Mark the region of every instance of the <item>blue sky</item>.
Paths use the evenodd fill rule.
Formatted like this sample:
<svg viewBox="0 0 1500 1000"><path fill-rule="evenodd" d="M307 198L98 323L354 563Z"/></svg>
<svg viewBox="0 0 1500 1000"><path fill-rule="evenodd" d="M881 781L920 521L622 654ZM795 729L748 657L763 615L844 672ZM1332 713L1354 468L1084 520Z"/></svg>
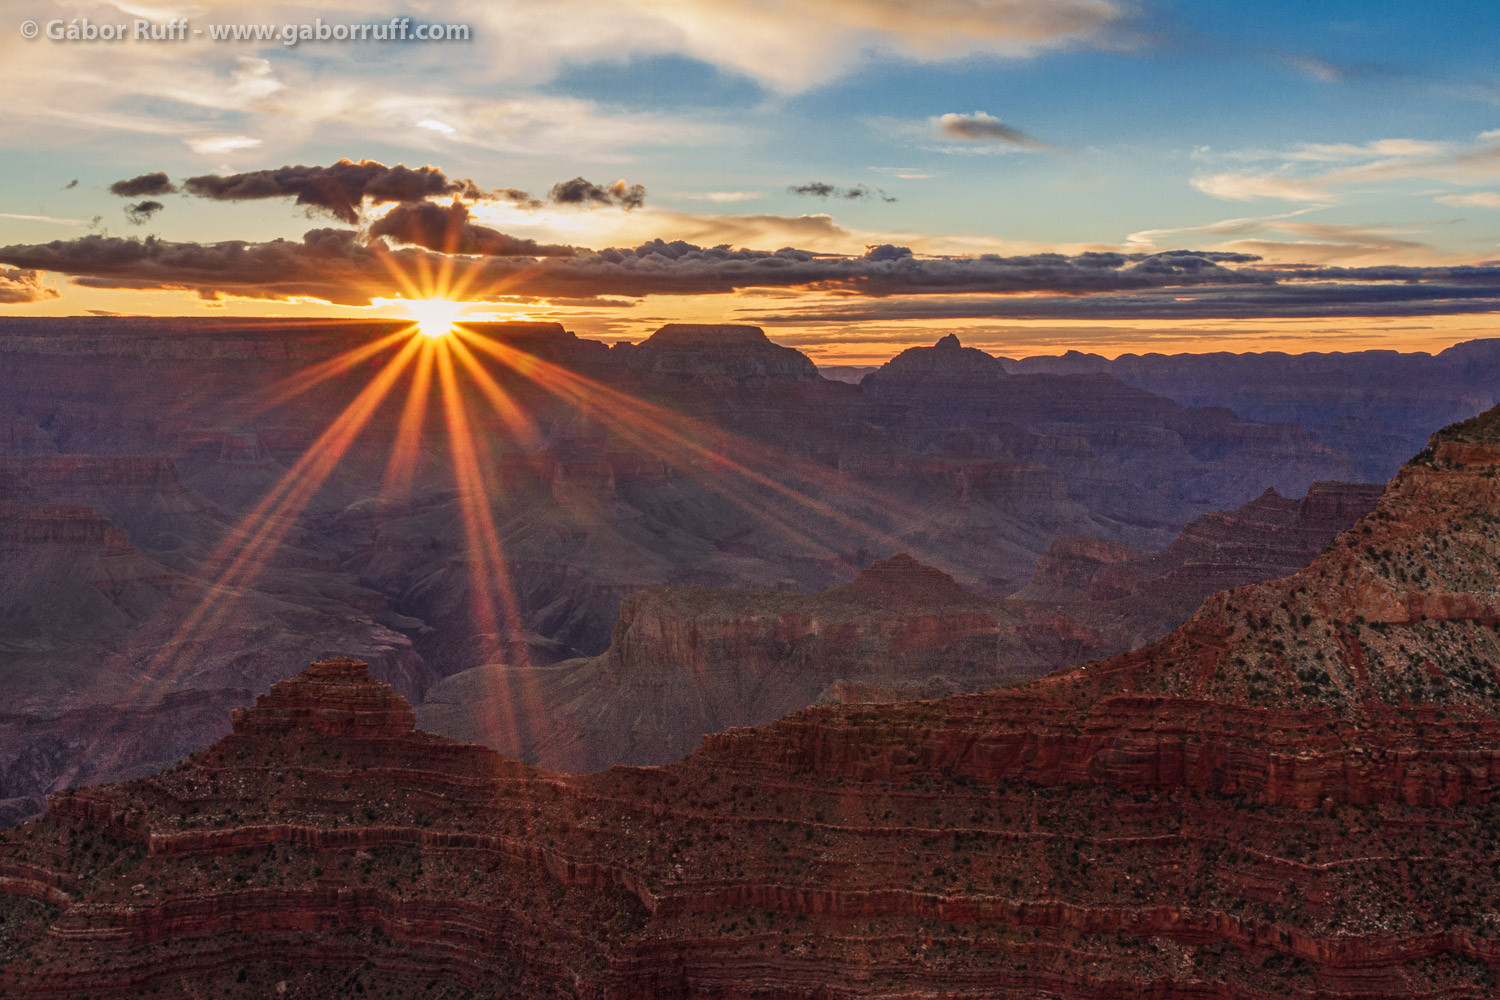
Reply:
<svg viewBox="0 0 1500 1000"><path fill-rule="evenodd" d="M1063 0L1057 3L854 0L815 5L768 0L642 2L285 4L140 3L11 4L8 19L188 17L193 24L347 22L397 16L470 25L472 40L452 43L67 43L0 33L5 192L0 198L0 246L22 247L94 235L187 242L298 240L310 220L291 200L217 201L166 194L162 209L133 224L110 183L157 170L176 178L354 159L432 166L481 186L543 193L569 177L643 184L646 206L527 209L475 201L473 219L517 236L593 249L662 240L859 255L867 245L894 242L921 256L1191 250L1255 255L1256 265L1448 267L1500 259L1500 73L1494 65L1500 5L1475 3L1181 3ZM97 275L64 270L40 279L58 294L13 293L0 309L26 314L98 308L182 312L204 298L192 283L132 280L128 292ZM618 323L596 308L560 314L607 333L650 316L756 310L737 299L640 297ZM1432 337L1469 336L1493 313L1471 303ZM277 298L231 293L213 306L261 313ZM822 198L788 190L814 181L838 190ZM287 311L317 311L319 302L299 296ZM361 228L389 206L370 204Z"/></svg>

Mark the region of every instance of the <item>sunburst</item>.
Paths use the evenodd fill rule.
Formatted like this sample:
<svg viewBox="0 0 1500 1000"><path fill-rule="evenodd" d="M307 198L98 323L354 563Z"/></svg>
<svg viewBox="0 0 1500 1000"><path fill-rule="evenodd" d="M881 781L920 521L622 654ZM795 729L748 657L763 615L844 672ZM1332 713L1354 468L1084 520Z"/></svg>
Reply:
<svg viewBox="0 0 1500 1000"><path fill-rule="evenodd" d="M387 263L403 292L400 298L374 300L377 306L398 307L411 323L291 376L247 401L246 416L282 405L366 363L380 365L351 402L218 547L202 567L212 581L202 600L184 617L142 677L135 698L152 699L187 669L195 635L217 630L353 444L399 385L407 385L383 479L383 495L407 495L420 461L447 461L455 481L473 617L485 660L526 667L522 617L493 506L504 487L494 477L490 448L530 450L541 440L537 425L501 381L516 378L601 424L622 441L655 456L706 489L850 570L837 540L813 526L812 521L833 522L889 547L896 541L884 531L859 522L819 497L841 496L893 514L901 503L875 495L818 463L802 461L587 378L464 324L477 304L465 298L492 299L498 287L470 295L469 274L445 265L436 275L423 261L412 276ZM536 723L540 707L530 672L521 670L519 690L499 692L508 704L488 728L496 741L513 744L519 727ZM446 457L423 448L432 400L439 405L437 425L447 433ZM489 410L493 420L477 425L475 410Z"/></svg>

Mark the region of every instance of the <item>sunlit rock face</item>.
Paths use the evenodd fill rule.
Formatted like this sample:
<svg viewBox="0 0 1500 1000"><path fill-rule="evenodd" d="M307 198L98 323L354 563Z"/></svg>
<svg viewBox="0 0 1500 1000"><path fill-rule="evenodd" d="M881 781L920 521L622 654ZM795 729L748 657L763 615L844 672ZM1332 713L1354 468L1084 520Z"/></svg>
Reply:
<svg viewBox="0 0 1500 1000"><path fill-rule="evenodd" d="M1500 938L1488 911L1495 893L1500 773L1500 409L1441 434L1391 482L1377 506L1298 574L1214 595L1185 626L1143 649L1002 690L932 701L818 706L762 728L729 730L677 765L567 776L529 768L492 751L412 730L396 694L348 660L320 664L265 696L218 744L147 780L57 794L44 820L0 836L0 892L6 919L0 985L6 997L327 995L352 989L376 996L856 998L1466 997L1490 995ZM909 571L900 564L874 574L876 587Z"/></svg>

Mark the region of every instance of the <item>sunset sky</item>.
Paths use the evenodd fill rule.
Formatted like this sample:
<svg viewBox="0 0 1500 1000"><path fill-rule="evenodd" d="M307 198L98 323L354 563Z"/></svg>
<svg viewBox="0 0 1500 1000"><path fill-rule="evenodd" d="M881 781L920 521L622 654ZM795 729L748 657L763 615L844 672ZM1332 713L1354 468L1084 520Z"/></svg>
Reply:
<svg viewBox="0 0 1500 1000"><path fill-rule="evenodd" d="M1500 4L1359 2L1160 3L1123 0L556 0L552 2L104 3L6 0L0 32L0 172L0 315L402 316L397 298L439 293L474 301L468 315L558 320L583 335L638 340L665 321L750 322L825 363L867 363L952 331L969 344L1012 356L1063 351L1435 349L1500 332ZM391 17L470 26L469 41L212 41L210 25L388 22ZM21 23L83 18L110 24L183 17L206 34L178 42L25 40Z"/></svg>

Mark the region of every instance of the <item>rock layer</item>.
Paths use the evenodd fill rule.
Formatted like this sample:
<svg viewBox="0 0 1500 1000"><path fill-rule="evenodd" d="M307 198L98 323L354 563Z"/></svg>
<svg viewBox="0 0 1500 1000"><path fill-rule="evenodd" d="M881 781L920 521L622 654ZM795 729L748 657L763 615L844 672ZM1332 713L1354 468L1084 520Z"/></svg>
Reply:
<svg viewBox="0 0 1500 1000"><path fill-rule="evenodd" d="M626 596L609 650L601 655L532 668L490 664L459 673L435 685L418 711L424 729L483 743L550 768L576 772L598 770L614 764L663 764L678 760L698 746L703 736L734 726L761 724L820 701L881 701L973 691L1035 676L1084 656L1113 652L1108 637L1021 603L980 597L959 586L951 577L904 554L872 564L854 581L817 594L682 587L650 589Z"/></svg>
<svg viewBox="0 0 1500 1000"><path fill-rule="evenodd" d="M925 702L815 707L767 727L721 733L681 764L570 777L532 769L485 749L413 731L397 697L350 660L322 664L262 698L216 746L151 779L55 795L46 819L0 837L0 885L7 922L0 990L13 997L321 995L645 998L1057 998L1478 997L1494 994L1500 935L1491 907L1500 874L1500 639L1500 409L1445 434L1394 479L1377 507L1299 574L1214 596L1191 621L1158 644L1005 690Z"/></svg>
<svg viewBox="0 0 1500 1000"><path fill-rule="evenodd" d="M1319 482L1299 501L1269 492L1241 508L1197 518L1165 551L1153 553L1087 536L1063 536L1040 559L1032 584L1012 598L985 598L967 591L947 575L904 555L873 563L854 582L817 594L690 587L654 588L626 595L610 647L603 654L532 669L493 664L460 672L432 687L418 713L424 729L483 743L544 767L587 772L616 764L666 764L686 756L704 736L732 726L759 725L814 703L934 698L1033 677L1087 658L1121 653L1167 634L1217 590L1289 575L1309 563L1335 536L1374 506L1380 487Z"/></svg>

